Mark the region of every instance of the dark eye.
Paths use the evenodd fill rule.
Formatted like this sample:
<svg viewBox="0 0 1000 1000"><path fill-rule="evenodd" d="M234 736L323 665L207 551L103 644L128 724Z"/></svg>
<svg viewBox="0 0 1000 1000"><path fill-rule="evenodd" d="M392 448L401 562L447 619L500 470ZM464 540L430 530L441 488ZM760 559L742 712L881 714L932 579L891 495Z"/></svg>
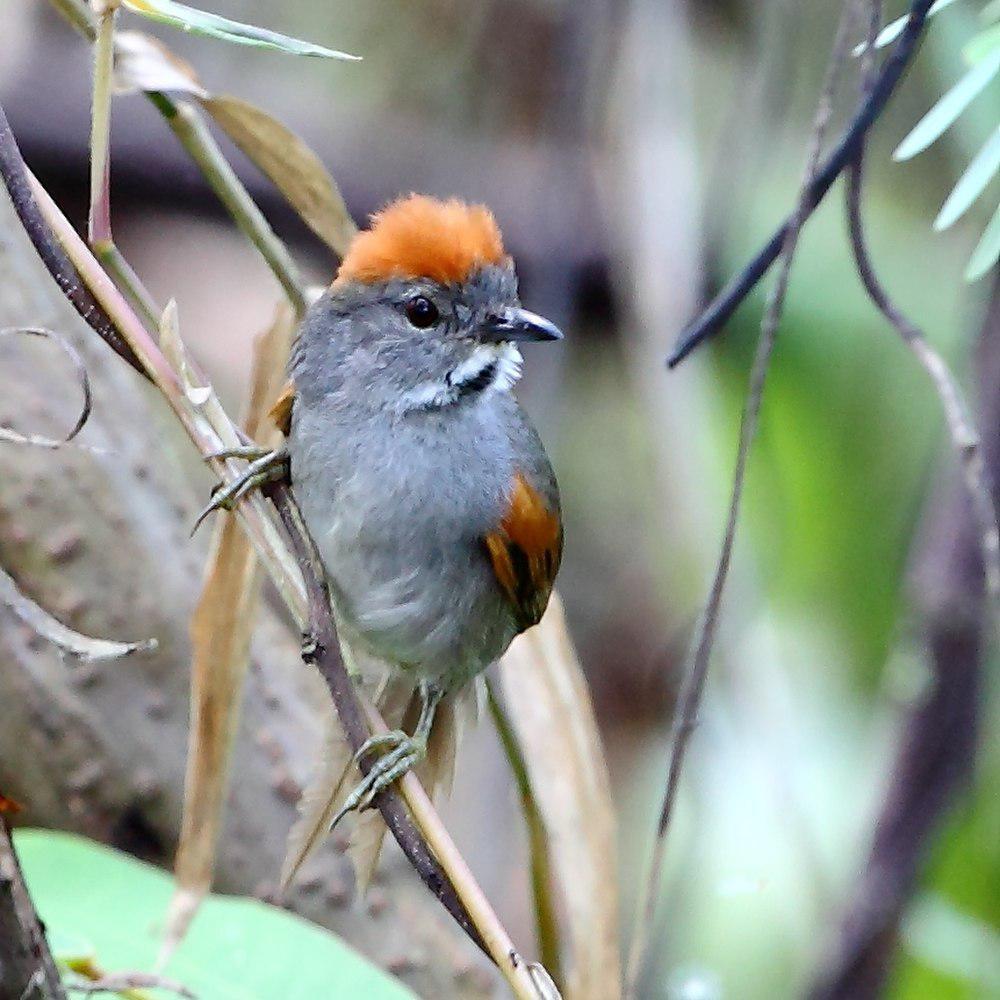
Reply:
<svg viewBox="0 0 1000 1000"><path fill-rule="evenodd" d="M405 311L407 318L412 325L418 328L425 329L433 325L439 318L439 310L430 299L424 296L417 296L406 302Z"/></svg>

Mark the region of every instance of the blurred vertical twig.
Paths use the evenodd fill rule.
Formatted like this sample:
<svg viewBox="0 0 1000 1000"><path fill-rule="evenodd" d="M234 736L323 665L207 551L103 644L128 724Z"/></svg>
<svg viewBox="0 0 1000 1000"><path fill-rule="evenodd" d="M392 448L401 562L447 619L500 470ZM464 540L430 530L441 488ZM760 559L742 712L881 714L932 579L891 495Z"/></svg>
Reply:
<svg viewBox="0 0 1000 1000"><path fill-rule="evenodd" d="M0 996L18 1000L65 1000L66 996L59 973L45 937L44 930L27 889L6 820L0 807Z"/></svg>
<svg viewBox="0 0 1000 1000"><path fill-rule="evenodd" d="M849 48L850 32L858 0L845 0L814 122L805 171L796 206L782 240L780 271L767 303L749 381L748 395L743 414L731 495L722 546L706 604L698 623L695 639L686 669L672 728L667 783L647 875L640 888L638 905L626 974L626 997L636 996L652 932L667 836L686 753L697 719L733 549L749 453L758 424L767 374L775 343L800 230L811 208L810 199L826 131L833 112L833 94Z"/></svg>
<svg viewBox="0 0 1000 1000"><path fill-rule="evenodd" d="M996 511L988 486L979 435L958 382L941 355L933 348L920 328L910 321L894 303L878 277L867 244L861 205L866 148L863 139L847 171L846 204L851 246L861 281L871 300L896 331L901 339L927 373L940 400L953 446L958 457L979 530L987 590L990 596L991 616L1000 611L1000 536ZM863 92L866 96L873 85L876 71L874 40L881 22L881 0L872 0L868 44L865 51Z"/></svg>
<svg viewBox="0 0 1000 1000"><path fill-rule="evenodd" d="M508 760L520 798L528 837L532 892L540 959L557 983L563 982L557 914L552 891L552 868L544 825L534 796L523 755L503 706L498 699L492 681L486 679L488 705L501 745Z"/></svg>
<svg viewBox="0 0 1000 1000"><path fill-rule="evenodd" d="M933 832L974 773L984 697L984 661L995 635L983 592L984 568L979 526L966 490L959 491L935 512L916 570L917 602L921 610L931 675L930 682L905 720L867 860L851 893L830 948L820 963L809 994L810 1000L869 1000L883 995L897 944L900 919L914 889L919 868ZM1000 278L995 283L981 331L977 366L981 396L980 424L984 429L983 452L995 499L1000 478Z"/></svg>

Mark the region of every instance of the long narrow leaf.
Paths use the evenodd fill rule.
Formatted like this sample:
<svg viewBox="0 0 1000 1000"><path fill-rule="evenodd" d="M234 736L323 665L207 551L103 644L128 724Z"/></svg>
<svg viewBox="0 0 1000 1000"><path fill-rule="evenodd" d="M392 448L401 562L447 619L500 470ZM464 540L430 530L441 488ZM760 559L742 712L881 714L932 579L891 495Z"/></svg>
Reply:
<svg viewBox="0 0 1000 1000"><path fill-rule="evenodd" d="M939 231L948 228L964 214L986 188L1000 169L1000 125L969 164L943 205L934 223L934 229Z"/></svg>
<svg viewBox="0 0 1000 1000"><path fill-rule="evenodd" d="M901 161L909 159L924 150L940 137L994 78L1000 70L1000 51L972 67L927 113L907 136L894 153L894 159Z"/></svg>
<svg viewBox="0 0 1000 1000"><path fill-rule="evenodd" d="M909 14L896 19L883 28L876 38L874 44L876 48L882 48L894 42L902 32L907 22ZM928 17L932 16L952 4L956 0L937 0L928 11ZM867 43L863 43L855 48L853 55L857 56L863 53L867 47Z"/></svg>
<svg viewBox="0 0 1000 1000"><path fill-rule="evenodd" d="M307 42L265 29L235 21L170 0L122 0L126 8L149 19L187 32L215 38L238 44L263 48L301 56L354 60L360 57Z"/></svg>
<svg viewBox="0 0 1000 1000"><path fill-rule="evenodd" d="M1000 24L996 24L976 34L962 50L963 57L970 65L976 63L1000 50Z"/></svg>
<svg viewBox="0 0 1000 1000"><path fill-rule="evenodd" d="M227 516L216 521L205 582L191 624L192 653L191 720L181 836L175 863L176 888L167 916L160 956L161 967L183 939L194 916L211 887L218 836L222 823L232 741L235 733L260 585L256 553L236 519ZM249 398L242 423L249 437L256 439L267 436L266 412L283 376L295 317L283 306L270 329L256 342Z"/></svg>
<svg viewBox="0 0 1000 1000"><path fill-rule="evenodd" d="M986 229L970 260L965 273L966 281L974 281L985 275L996 263L1000 255L1000 204Z"/></svg>

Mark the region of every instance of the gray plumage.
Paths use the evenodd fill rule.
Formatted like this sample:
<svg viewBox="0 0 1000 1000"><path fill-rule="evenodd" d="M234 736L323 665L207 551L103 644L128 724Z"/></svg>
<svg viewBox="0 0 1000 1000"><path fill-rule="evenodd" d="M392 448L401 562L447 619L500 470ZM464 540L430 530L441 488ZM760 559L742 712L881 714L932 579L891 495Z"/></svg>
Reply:
<svg viewBox="0 0 1000 1000"><path fill-rule="evenodd" d="M520 629L510 605L502 593L482 543L485 535L498 527L506 509L515 472L519 470L558 515L558 491L544 448L510 390L521 359L512 344L484 344L473 334L487 313L518 305L512 269L493 266L457 290L407 282L375 289L354 285L328 291L312 309L301 330L290 370L297 390L288 445L294 490L327 570L339 622L347 641L420 677L434 678L447 690L464 683L498 657ZM442 317L430 330L413 329L400 305L417 292L432 297ZM490 365L492 378L481 387L475 378ZM456 371L475 387L465 392Z"/></svg>

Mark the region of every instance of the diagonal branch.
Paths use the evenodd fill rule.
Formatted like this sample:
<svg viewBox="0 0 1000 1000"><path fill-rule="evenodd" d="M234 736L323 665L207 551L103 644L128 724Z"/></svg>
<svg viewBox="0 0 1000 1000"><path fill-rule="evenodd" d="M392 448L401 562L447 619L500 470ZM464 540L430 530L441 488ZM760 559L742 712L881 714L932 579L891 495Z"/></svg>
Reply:
<svg viewBox="0 0 1000 1000"><path fill-rule="evenodd" d="M117 343L130 352L155 381L204 455L231 445L205 416L192 410L175 373L129 307L49 199L46 218L32 194L31 179L0 106L0 174L29 236L60 287L79 286L80 297L69 300L103 339L109 328ZM401 782L402 794L390 788L380 796L378 807L404 852L425 882L479 947L484 946L518 996L530 1000L538 995L531 967L523 961L446 833L415 776L407 774ZM333 696L351 743L357 750L369 734L361 702L339 658L330 606L318 603L325 590L306 555L307 536L299 522L290 514L290 501L279 494L278 510L290 533L305 584L311 620L327 643L317 664ZM286 548L276 552L267 533L271 520L265 517L263 530L249 515L258 513L251 500L237 508L291 608L298 613L301 581L288 582ZM58 248L51 227L54 218L59 223L61 236L77 255L75 269L64 252L45 255L42 248ZM227 434L235 433L225 414L216 414ZM423 833L413 827L403 797L420 823ZM91 283L85 289L76 269L85 270ZM48 198L40 187L34 188L40 197Z"/></svg>
<svg viewBox="0 0 1000 1000"><path fill-rule="evenodd" d="M44 929L28 893L6 821L0 808L0 996L30 1000L65 1000L66 996L59 973L45 937Z"/></svg>
<svg viewBox="0 0 1000 1000"><path fill-rule="evenodd" d="M869 93L835 147L807 185L795 213L785 220L751 262L724 288L707 308L680 333L677 344L668 359L668 364L672 369L704 341L717 334L781 254L797 217L802 213L801 226L819 205L836 179L855 157L861 142L882 113L913 56L924 29L927 13L934 0L914 0L904 29Z"/></svg>

